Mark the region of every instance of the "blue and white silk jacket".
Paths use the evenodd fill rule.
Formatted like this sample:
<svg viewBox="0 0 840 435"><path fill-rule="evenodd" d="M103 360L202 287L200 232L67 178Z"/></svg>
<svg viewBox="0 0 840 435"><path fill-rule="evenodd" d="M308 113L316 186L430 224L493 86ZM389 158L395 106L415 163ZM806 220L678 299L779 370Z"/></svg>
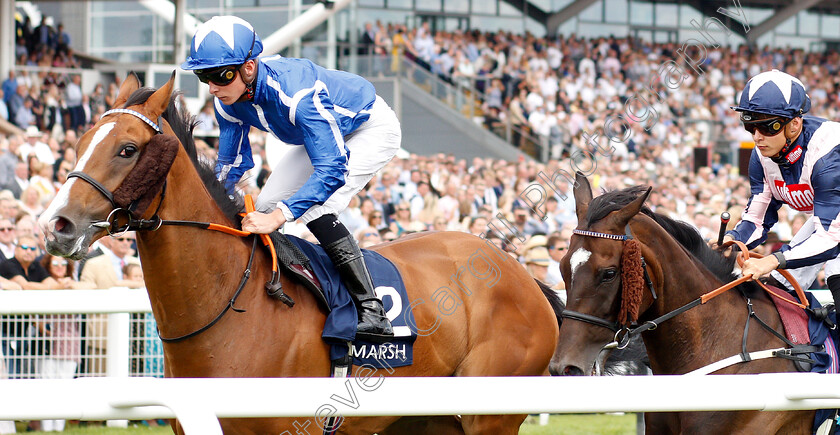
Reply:
<svg viewBox="0 0 840 435"><path fill-rule="evenodd" d="M840 251L840 164L840 123L810 116L803 116L803 132L792 145L787 160L780 165L753 149L749 167L749 175L751 187L751 197L739 223L729 234L737 240L744 242L751 249L764 242L770 229L778 220L777 210L785 203L795 210L819 219L815 231L800 243L793 246L783 246L782 251L787 263L787 268L796 268L821 263L837 257Z"/></svg>
<svg viewBox="0 0 840 435"><path fill-rule="evenodd" d="M251 126L270 133L286 144L304 146L315 171L299 190L283 202L297 219L312 206L322 204L338 189L344 185L347 171L348 153L344 139L369 118L369 111L376 98L375 89L369 81L350 73L325 69L305 59L285 58L278 55L259 59L253 100L226 105L215 99L216 116L220 127L220 135L218 159L215 169L217 176L231 194L242 175L254 166L248 133Z"/></svg>

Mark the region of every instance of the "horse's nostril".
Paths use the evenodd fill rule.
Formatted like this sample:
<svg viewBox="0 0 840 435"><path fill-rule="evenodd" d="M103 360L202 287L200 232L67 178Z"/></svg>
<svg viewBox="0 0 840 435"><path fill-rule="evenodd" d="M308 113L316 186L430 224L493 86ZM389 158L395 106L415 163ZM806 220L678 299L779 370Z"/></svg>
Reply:
<svg viewBox="0 0 840 435"><path fill-rule="evenodd" d="M72 232L74 225L68 220L60 216L55 222L54 231L57 233L65 233Z"/></svg>
<svg viewBox="0 0 840 435"><path fill-rule="evenodd" d="M575 366L566 366L563 370L563 375L566 376L581 376L583 375L583 371L579 368Z"/></svg>

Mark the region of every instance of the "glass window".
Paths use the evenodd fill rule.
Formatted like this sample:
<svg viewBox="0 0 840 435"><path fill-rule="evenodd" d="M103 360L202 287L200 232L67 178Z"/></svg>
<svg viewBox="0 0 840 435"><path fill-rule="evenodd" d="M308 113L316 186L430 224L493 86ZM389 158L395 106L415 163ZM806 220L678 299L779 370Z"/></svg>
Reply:
<svg viewBox="0 0 840 435"><path fill-rule="evenodd" d="M766 45L771 46L775 45L775 32L771 31L761 36L756 40L757 46L762 47Z"/></svg>
<svg viewBox="0 0 840 435"><path fill-rule="evenodd" d="M754 25L762 22L771 16L774 15L775 11L771 9L763 8L759 8L743 7L744 13L748 21L752 25Z"/></svg>
<svg viewBox="0 0 840 435"><path fill-rule="evenodd" d="M358 5L361 7L384 7L384 0L357 0L359 1Z"/></svg>
<svg viewBox="0 0 840 435"><path fill-rule="evenodd" d="M806 11L802 11L797 14L799 23L799 35L808 36L819 36L819 24L820 19L819 15Z"/></svg>
<svg viewBox="0 0 840 435"><path fill-rule="evenodd" d="M494 31L492 32L503 30L517 33L521 33L524 31L522 18L486 17L488 16L473 16L471 20L472 27L484 31Z"/></svg>
<svg viewBox="0 0 840 435"><path fill-rule="evenodd" d="M783 22L774 30L776 34L788 34L792 35L796 33L796 15Z"/></svg>
<svg viewBox="0 0 840 435"><path fill-rule="evenodd" d="M187 5L188 9L191 8L219 8L221 1L219 0L187 0ZM93 4L100 3L98 2L94 2Z"/></svg>
<svg viewBox="0 0 840 435"><path fill-rule="evenodd" d="M472 6L471 13L478 14L486 14L495 15L497 12L497 0L471 0Z"/></svg>
<svg viewBox="0 0 840 435"><path fill-rule="evenodd" d="M558 11L564 8L575 1L576 0L552 0L552 10L554 11Z"/></svg>
<svg viewBox="0 0 840 435"><path fill-rule="evenodd" d="M358 9L357 21L362 24L368 22L375 24L378 19L385 25L388 23L400 23L404 24L406 19L406 15L405 11L374 10L362 9Z"/></svg>
<svg viewBox="0 0 840 435"><path fill-rule="evenodd" d="M441 0L421 0L416 3L416 9L420 10L437 11L441 11Z"/></svg>
<svg viewBox="0 0 840 435"><path fill-rule="evenodd" d="M183 92L186 97L190 98L190 97L194 98L198 97L199 82L197 78L194 74L182 74L180 78L179 90Z"/></svg>
<svg viewBox="0 0 840 435"><path fill-rule="evenodd" d="M523 13L517 9L513 6L504 1L499 1L499 15L508 16L515 16L521 18Z"/></svg>
<svg viewBox="0 0 840 435"><path fill-rule="evenodd" d="M821 32L823 37L834 38L840 38L840 16L834 15L823 14L821 17L822 21Z"/></svg>
<svg viewBox="0 0 840 435"><path fill-rule="evenodd" d="M133 16L112 16L108 17L100 16L91 18L91 49L131 46L137 46L148 47L153 45L152 34L153 36L153 17L150 15L140 15L136 14ZM133 29L129 33L125 29Z"/></svg>
<svg viewBox="0 0 840 435"><path fill-rule="evenodd" d="M679 19L679 23L680 27L687 28L693 28L690 21L694 20L700 25L702 26L703 21L705 18L702 13L701 13L694 8L688 5L680 5L679 10L680 15Z"/></svg>
<svg viewBox="0 0 840 435"><path fill-rule="evenodd" d="M641 40L649 42L653 40L653 35L652 31L648 30L637 30L633 33L635 33L635 37L641 39Z"/></svg>
<svg viewBox="0 0 840 435"><path fill-rule="evenodd" d="M173 46L174 28L174 24L168 22L160 17L156 17L156 45L166 45Z"/></svg>
<svg viewBox="0 0 840 435"><path fill-rule="evenodd" d="M805 50L811 50L811 44L820 41L816 38L812 38L791 36L784 36L784 45L793 48L801 48ZM783 38L778 38L775 40L779 41Z"/></svg>
<svg viewBox="0 0 840 435"><path fill-rule="evenodd" d="M653 25L653 4L632 1L630 7L630 16L631 24L640 25Z"/></svg>
<svg viewBox="0 0 840 435"><path fill-rule="evenodd" d="M655 6L656 22L657 26L664 27L676 27L678 20L678 7L674 4L668 4L656 3Z"/></svg>
<svg viewBox="0 0 840 435"><path fill-rule="evenodd" d="M545 26L530 17L526 17L526 21L525 25L527 30L532 34L537 37L546 37L546 31Z"/></svg>
<svg viewBox="0 0 840 435"><path fill-rule="evenodd" d="M557 34L563 36L568 37L573 33L577 33L578 20L576 17L568 20L559 26L557 30Z"/></svg>
<svg viewBox="0 0 840 435"><path fill-rule="evenodd" d="M151 51L134 52L121 50L119 51L111 51L101 52L99 55L107 59L125 63L148 63L153 61ZM140 83L144 83L142 79Z"/></svg>
<svg viewBox="0 0 840 435"><path fill-rule="evenodd" d="M623 25L609 26L605 26L601 24L580 22L577 29L578 36L589 38L606 37L611 36L622 37L627 35L628 27Z"/></svg>
<svg viewBox="0 0 840 435"><path fill-rule="evenodd" d="M277 11L265 10L260 11L242 12L237 12L236 15L250 23L254 28L259 36L263 40L288 22L288 12L283 10L281 14Z"/></svg>
<svg viewBox="0 0 840 435"><path fill-rule="evenodd" d="M469 0L446 0L444 3L444 11L452 13L469 13Z"/></svg>
<svg viewBox="0 0 840 435"><path fill-rule="evenodd" d="M387 0L387 8L404 8L409 9L413 7L413 0ZM437 0L438 3L441 0ZM402 22L403 20L398 21Z"/></svg>
<svg viewBox="0 0 840 435"><path fill-rule="evenodd" d="M603 2L599 0L594 3L588 7L579 14L579 19L582 21L590 21L601 22L603 19Z"/></svg>
<svg viewBox="0 0 840 435"><path fill-rule="evenodd" d="M605 5L604 9L606 22L626 24L628 20L628 0L605 0Z"/></svg>
<svg viewBox="0 0 840 435"><path fill-rule="evenodd" d="M147 12L150 10L138 2L91 2L91 11L95 13L98 12L118 12L141 11ZM39 23L33 22L33 26L37 26Z"/></svg>

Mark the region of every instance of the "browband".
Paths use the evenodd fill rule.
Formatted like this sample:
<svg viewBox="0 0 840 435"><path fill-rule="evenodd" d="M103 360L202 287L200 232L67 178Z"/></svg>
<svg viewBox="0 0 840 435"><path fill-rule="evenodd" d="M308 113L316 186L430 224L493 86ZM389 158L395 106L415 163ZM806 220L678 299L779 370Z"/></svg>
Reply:
<svg viewBox="0 0 840 435"><path fill-rule="evenodd" d="M136 111L129 109L111 109L102 114L102 118L110 114L119 113L123 113L130 114L138 118L143 121L150 126L155 130L157 134L162 134L163 132L161 128L154 122L144 115Z"/></svg>

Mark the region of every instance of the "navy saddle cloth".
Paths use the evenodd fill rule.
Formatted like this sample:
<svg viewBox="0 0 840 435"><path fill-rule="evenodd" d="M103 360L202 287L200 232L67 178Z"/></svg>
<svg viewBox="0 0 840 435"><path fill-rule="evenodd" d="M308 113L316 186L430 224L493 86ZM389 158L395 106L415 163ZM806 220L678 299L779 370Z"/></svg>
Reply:
<svg viewBox="0 0 840 435"><path fill-rule="evenodd" d="M356 307L334 266L322 247L294 236L286 235L287 239L304 253L310 260L310 265L322 287L330 309L323 329L322 338L331 345L330 358L335 361L346 356L348 352L352 352L354 365L368 365L377 368L397 367L411 365L413 361L413 343L416 338L416 329L408 325L415 325L404 283L396 266L380 254L369 250L362 250L365 262L371 275L377 296L382 302L388 318L393 326L395 337L390 342L379 344L355 339L358 316ZM352 342L352 347L348 349L347 342Z"/></svg>

